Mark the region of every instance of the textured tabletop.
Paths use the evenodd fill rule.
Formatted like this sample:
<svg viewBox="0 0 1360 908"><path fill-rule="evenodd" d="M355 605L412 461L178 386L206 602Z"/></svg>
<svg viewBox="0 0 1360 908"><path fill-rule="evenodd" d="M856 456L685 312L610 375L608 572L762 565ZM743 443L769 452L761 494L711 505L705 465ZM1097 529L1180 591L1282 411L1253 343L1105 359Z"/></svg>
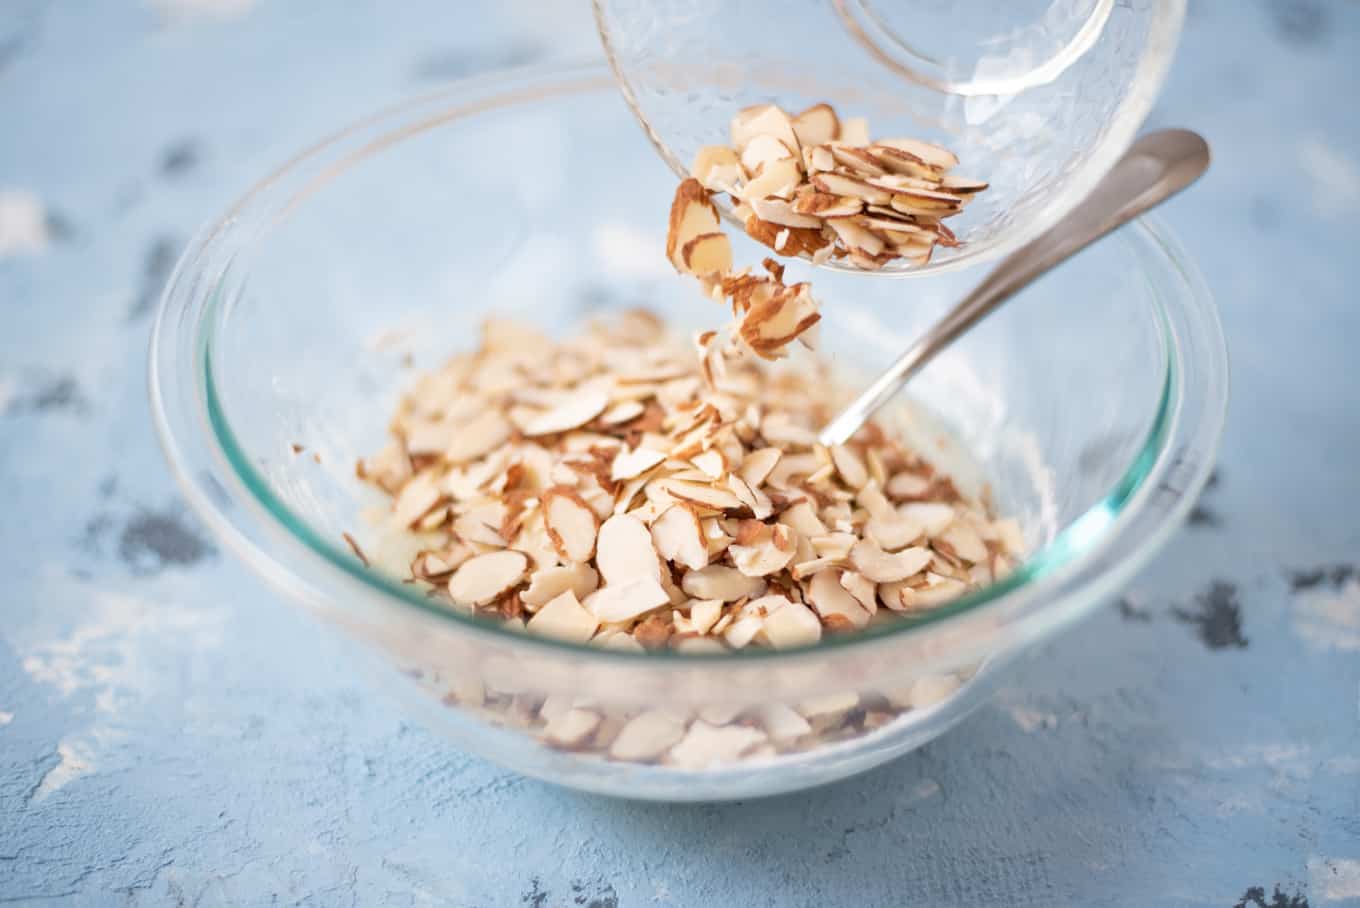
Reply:
<svg viewBox="0 0 1360 908"><path fill-rule="evenodd" d="M868 775L801 795L717 806L644 805L580 795L516 776L450 748L353 672L354 646L289 606L213 544L179 499L154 441L145 396L145 351L155 298L186 237L287 152L357 115L438 81L494 67L597 53L585 1L476 3L283 0L3 0L0 16L0 902L104 904L446 904L458 906L835 905L1331 906L1360 904L1360 391L1353 370L1360 318L1360 3L1350 0L1194 0L1174 74L1149 125L1190 125L1209 136L1217 161L1204 183L1168 207L1166 218L1198 260L1221 306L1233 360L1234 398L1216 480L1186 526L1126 593L1023 666L996 700L937 742Z"/></svg>

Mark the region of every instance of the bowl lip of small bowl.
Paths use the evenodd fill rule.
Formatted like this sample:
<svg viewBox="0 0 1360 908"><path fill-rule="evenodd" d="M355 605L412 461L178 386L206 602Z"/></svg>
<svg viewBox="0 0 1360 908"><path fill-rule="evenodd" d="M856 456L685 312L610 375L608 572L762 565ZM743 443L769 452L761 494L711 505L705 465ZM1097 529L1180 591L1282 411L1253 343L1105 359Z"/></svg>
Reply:
<svg viewBox="0 0 1360 908"><path fill-rule="evenodd" d="M1155 28L1150 33L1149 44L1159 46L1159 52L1140 55L1127 95L1109 117L1106 130L1083 163L1064 179L1064 187L1036 212L1025 230L1014 229L975 252L958 254L945 259L934 258L924 266L898 260L875 270L862 268L846 260L828 260L816 266L827 270L864 274L883 279L919 278L992 262L1022 247L1058 221L1086 197L1131 144L1156 101L1174 59L1184 21L1187 0L1159 0L1154 5ZM689 177L689 166L675 154L644 115L632 83L619 60L606 21L605 0L592 0L592 10L606 59L627 106L660 157L679 178ZM715 204L722 219L740 232L745 229L728 201L715 197Z"/></svg>
<svg viewBox="0 0 1360 908"><path fill-rule="evenodd" d="M1138 455L1110 491L1004 579L920 616L786 650L752 648L730 653L624 652L526 634L425 601L395 580L365 568L338 540L326 539L275 497L242 452L228 450L234 441L212 384L211 331L219 286L243 247L231 228L251 205L304 160L342 150L343 142L366 129L387 124L377 145L384 149L404 139L460 118L455 116L423 117L418 130L402 122L433 103L442 105L482 91L503 101L465 105L466 116L609 86L602 63L521 67L452 83L448 88L387 108L319 141L252 186L222 218L205 225L186 249L165 287L153 327L149 353L148 394L158 438L178 484L214 534L273 586L308 605L332 605L336 589L382 611L417 611L449 630L545 654L642 666L787 664L928 635L950 627L954 619L1011 607L1017 624L1051 625L1045 617L1083 611L1111 593L1154 555L1189 510L1210 472L1226 413L1228 368L1223 334L1208 288L1177 243L1161 228L1142 219L1128 229L1156 255L1180 288L1173 294L1183 309L1168 309L1165 298L1153 298L1166 359L1157 412ZM1133 518L1150 515L1113 565L1085 572L1126 535ZM1177 371L1191 341L1199 360L1186 360L1208 376L1201 389ZM1173 499L1148 507L1172 470L1177 470ZM261 537L283 542L302 559L284 560ZM1183 406L1194 393L1203 396L1191 422L1183 418ZM539 86L539 93L499 90L508 84ZM1186 315L1185 324L1171 324L1177 313Z"/></svg>

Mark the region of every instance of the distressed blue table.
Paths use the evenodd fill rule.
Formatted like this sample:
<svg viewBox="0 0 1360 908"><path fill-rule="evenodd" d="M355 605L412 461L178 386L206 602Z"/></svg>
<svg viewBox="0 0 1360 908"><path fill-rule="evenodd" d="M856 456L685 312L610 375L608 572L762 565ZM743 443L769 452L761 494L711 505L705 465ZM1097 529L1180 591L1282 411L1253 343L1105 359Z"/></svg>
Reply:
<svg viewBox="0 0 1360 908"><path fill-rule="evenodd" d="M1179 60L1152 125L1194 125L1211 139L1218 159L1207 180L1166 212L1218 293L1234 358L1234 402L1219 471L1189 525L1119 601L1044 650L992 704L942 740L866 776L803 795L721 807L639 805L580 795L517 777L449 748L351 673L352 647L286 605L215 547L181 505L153 441L144 394L144 356L153 302L185 236L285 153L324 130L430 82L496 66L596 52L585 3L293 2L174 0L132 3L5 0L0 18L0 902L101 904L802 905L1196 905L1292 908L1360 904L1360 386L1352 375L1360 329L1360 4L1351 0L1194 0Z"/></svg>

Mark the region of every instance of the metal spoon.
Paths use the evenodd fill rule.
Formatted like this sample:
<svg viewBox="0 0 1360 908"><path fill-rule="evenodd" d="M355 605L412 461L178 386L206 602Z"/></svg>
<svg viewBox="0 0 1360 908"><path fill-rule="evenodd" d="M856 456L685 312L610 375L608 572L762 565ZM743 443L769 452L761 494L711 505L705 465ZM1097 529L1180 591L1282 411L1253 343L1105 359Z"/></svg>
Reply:
<svg viewBox="0 0 1360 908"><path fill-rule="evenodd" d="M915 374L948 345L1038 277L1097 240L1179 192L1200 177L1210 164L1210 150L1202 136L1187 130L1164 130L1139 138L1105 176L1088 197L1046 232L1006 258L966 297L910 347L902 356L820 432L818 441L827 446L844 443Z"/></svg>

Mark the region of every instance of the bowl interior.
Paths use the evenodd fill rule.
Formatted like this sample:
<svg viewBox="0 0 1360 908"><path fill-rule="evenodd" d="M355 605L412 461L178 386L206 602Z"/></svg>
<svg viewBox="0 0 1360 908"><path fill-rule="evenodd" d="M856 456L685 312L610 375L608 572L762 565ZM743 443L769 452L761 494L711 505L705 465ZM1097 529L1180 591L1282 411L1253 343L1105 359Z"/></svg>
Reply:
<svg viewBox="0 0 1360 908"><path fill-rule="evenodd" d="M419 371L476 342L479 322L489 314L526 320L553 332L565 332L592 316L634 306L649 306L685 332L718 326L728 313L674 273L663 255L667 208L676 180L639 133L629 111L609 81L593 77L565 92L510 93L484 103L448 105L299 174L261 210L248 211L231 227L248 233L217 282L202 337L213 430L230 465L283 524L302 530L332 558L349 558L342 532L376 548L361 511L382 500L353 475L356 458L379 450L397 397ZM998 512L1019 517L1032 550L1040 550L1089 511L1121 506L1116 490L1136 484L1159 452L1172 374L1163 309L1167 266L1163 250L1140 227L1104 241L1046 277L953 346L910 384L914 435L930 455L990 486ZM796 279L811 279L823 305L822 349L846 375L874 375L980 276L969 273L900 282L804 268L791 266ZM737 262L758 264L763 247L734 236ZM385 587L396 596L419 597L393 577Z"/></svg>

